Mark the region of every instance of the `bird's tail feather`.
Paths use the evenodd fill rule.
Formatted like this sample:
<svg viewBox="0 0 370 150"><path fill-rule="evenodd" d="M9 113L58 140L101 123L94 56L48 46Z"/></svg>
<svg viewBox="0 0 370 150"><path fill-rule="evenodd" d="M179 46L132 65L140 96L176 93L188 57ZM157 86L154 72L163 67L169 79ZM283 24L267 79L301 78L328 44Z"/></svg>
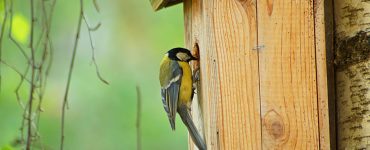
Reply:
<svg viewBox="0 0 370 150"><path fill-rule="evenodd" d="M169 120L172 130L175 130L175 119L171 118L169 118Z"/></svg>
<svg viewBox="0 0 370 150"><path fill-rule="evenodd" d="M188 130L193 141L198 148L198 149L202 150L206 150L207 149L206 145L204 141L200 135L191 118L187 108L186 106L180 106L178 110L178 114L179 113L182 120L188 129Z"/></svg>

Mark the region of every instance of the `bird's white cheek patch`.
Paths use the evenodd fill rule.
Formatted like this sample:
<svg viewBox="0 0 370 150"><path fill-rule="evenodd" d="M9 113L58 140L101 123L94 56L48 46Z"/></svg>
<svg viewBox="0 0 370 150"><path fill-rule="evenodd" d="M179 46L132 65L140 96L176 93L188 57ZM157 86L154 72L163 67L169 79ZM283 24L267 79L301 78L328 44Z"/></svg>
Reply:
<svg viewBox="0 0 370 150"><path fill-rule="evenodd" d="M189 59L190 57L185 53L180 52L176 54L176 56L179 60L184 61Z"/></svg>

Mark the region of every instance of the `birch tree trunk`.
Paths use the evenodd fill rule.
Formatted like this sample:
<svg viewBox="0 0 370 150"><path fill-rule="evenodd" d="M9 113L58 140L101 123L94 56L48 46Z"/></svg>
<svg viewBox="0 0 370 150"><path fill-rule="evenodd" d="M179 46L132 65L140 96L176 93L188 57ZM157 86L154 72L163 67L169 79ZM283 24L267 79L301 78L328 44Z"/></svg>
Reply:
<svg viewBox="0 0 370 150"><path fill-rule="evenodd" d="M336 43L335 48L336 80L337 114L338 126L338 149L370 149L370 65L370 39L368 31L370 31L370 0L334 0L336 33L335 38Z"/></svg>

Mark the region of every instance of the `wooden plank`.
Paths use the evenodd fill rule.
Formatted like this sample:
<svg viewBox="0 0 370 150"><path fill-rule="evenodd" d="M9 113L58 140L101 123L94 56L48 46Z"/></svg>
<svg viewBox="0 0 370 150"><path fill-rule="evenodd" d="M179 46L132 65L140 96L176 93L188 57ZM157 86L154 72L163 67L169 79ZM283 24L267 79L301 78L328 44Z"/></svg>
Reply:
<svg viewBox="0 0 370 150"><path fill-rule="evenodd" d="M188 49L194 48L195 44L199 42L199 38L202 34L202 21L201 16L203 16L201 12L202 0L190 0L188 1L184 1L184 14L188 15L184 15L185 31L185 44ZM215 131L210 131L206 129L211 129L216 130L216 122L210 123L209 114L211 114L207 112L212 111L214 114L216 110L214 109L209 110L209 107L201 107L207 105L206 101L199 101L198 99L202 95L195 94L193 99L192 106L192 112L193 120L199 132L203 135L204 140L206 133L215 133ZM189 150L198 149L191 140L191 138L189 135ZM202 93L202 90L200 84L198 84L198 88L196 93ZM199 68L199 62L192 64L194 68ZM210 128L204 128L204 126L213 126ZM218 144L213 142L213 146ZM199 57L199 50L198 52L198 59ZM215 136L215 134L209 136Z"/></svg>
<svg viewBox="0 0 370 150"><path fill-rule="evenodd" d="M157 11L165 7L167 7L181 3L184 0L150 0L152 7L155 11Z"/></svg>
<svg viewBox="0 0 370 150"><path fill-rule="evenodd" d="M250 1L230 0L221 0L217 1L207 0L185 0L184 7L185 13L186 45L190 49L196 41L200 48L201 88L199 99L200 106L202 110L204 126L204 130L208 149L261 149L261 130L260 113L258 67L258 54L252 49L257 46L256 14L256 4ZM193 107L191 111L195 112L197 108Z"/></svg>
<svg viewBox="0 0 370 150"><path fill-rule="evenodd" d="M192 48L195 42L200 46L201 88L192 109L194 119L200 130L204 132L209 149L326 149L335 148L335 133L333 128L329 128L329 122L334 123L333 119L329 119L330 114L328 110L334 110L328 105L334 101L327 101L333 96L334 90L329 90L333 83L333 67L331 63L327 64L331 59L332 38L329 31L330 25L323 23L327 21L325 17L329 1L298 1L291 2L285 1L259 1L257 10L254 1L224 0L216 2L209 0L186 0L184 5L186 36L186 47ZM193 145L190 141L190 149L196 149ZM258 21L255 20L258 13Z"/></svg>
<svg viewBox="0 0 370 150"><path fill-rule="evenodd" d="M258 1L257 7L258 21L258 33L259 57L261 110L262 122L262 131L263 149L319 149L318 113L316 73L315 46L314 33L313 1L309 0L295 1L289 1L285 0L279 1L268 0L266 1Z"/></svg>
<svg viewBox="0 0 370 150"><path fill-rule="evenodd" d="M330 124L334 125L336 124L335 119L335 88L333 56L333 12L332 1L328 0L316 0L314 4L315 14L315 33L316 55L317 77L318 101L319 127L319 131L320 149L325 150L332 149L336 149L336 135L335 128L330 126Z"/></svg>

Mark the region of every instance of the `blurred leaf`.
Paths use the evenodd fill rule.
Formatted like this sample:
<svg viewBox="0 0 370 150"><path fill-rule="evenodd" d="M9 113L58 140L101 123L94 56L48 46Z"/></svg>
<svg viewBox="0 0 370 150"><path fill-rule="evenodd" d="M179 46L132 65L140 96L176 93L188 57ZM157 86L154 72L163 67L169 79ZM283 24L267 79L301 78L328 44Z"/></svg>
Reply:
<svg viewBox="0 0 370 150"><path fill-rule="evenodd" d="M3 150L14 150L14 148L12 146L8 145L5 146L0 149Z"/></svg>
<svg viewBox="0 0 370 150"><path fill-rule="evenodd" d="M2 1L4 0L0 1L0 10L2 17L3 15L4 11L3 13L4 7L4 1Z"/></svg>
<svg viewBox="0 0 370 150"><path fill-rule="evenodd" d="M12 27L12 32L14 39L23 44L25 44L27 41L28 37L30 33L30 24L29 22L23 15L19 14L14 14L13 18Z"/></svg>
<svg viewBox="0 0 370 150"><path fill-rule="evenodd" d="M4 23L2 22L5 15L4 11L5 7L4 2L3 0L0 0L0 15L1 19L0 20L1 25Z"/></svg>

